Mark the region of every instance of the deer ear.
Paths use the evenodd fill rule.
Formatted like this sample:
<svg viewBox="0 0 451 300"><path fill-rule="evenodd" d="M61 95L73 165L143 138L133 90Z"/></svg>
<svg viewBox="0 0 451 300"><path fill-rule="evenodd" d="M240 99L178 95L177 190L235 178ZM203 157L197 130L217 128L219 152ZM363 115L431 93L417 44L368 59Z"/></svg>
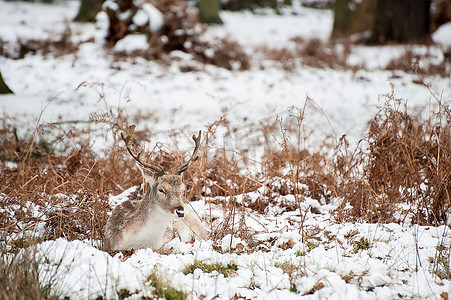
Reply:
<svg viewBox="0 0 451 300"><path fill-rule="evenodd" d="M143 167L138 164L137 165L141 172L145 182L146 182L151 185L155 182L157 175L153 172L149 170L148 169Z"/></svg>

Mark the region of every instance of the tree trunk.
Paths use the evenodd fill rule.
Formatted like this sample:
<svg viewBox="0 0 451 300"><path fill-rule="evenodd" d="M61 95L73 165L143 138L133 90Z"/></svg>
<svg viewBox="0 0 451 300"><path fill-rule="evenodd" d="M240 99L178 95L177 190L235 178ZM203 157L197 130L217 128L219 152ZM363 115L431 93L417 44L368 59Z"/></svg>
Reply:
<svg viewBox="0 0 451 300"><path fill-rule="evenodd" d="M376 15L377 0L364 0L359 2L351 0L336 0L334 10L334 20L332 37L342 37L357 33L363 33L371 30L371 27L374 23L374 19Z"/></svg>
<svg viewBox="0 0 451 300"><path fill-rule="evenodd" d="M77 15L74 20L74 21L79 22L94 22L96 17L97 13L101 11L102 5L104 1L105 0L80 0L80 6L79 11Z"/></svg>
<svg viewBox="0 0 451 300"><path fill-rule="evenodd" d="M430 0L395 0L378 0L377 13L374 26L372 31L372 35L370 39L370 43L375 43L380 44L388 42L401 42L424 41L428 40L430 37Z"/></svg>
<svg viewBox="0 0 451 300"><path fill-rule="evenodd" d="M350 13L348 7L352 0L336 0L334 8L334 16L333 29L332 36L337 37L347 35L351 33L351 18Z"/></svg>
<svg viewBox="0 0 451 300"><path fill-rule="evenodd" d="M14 93L9 88L4 81L0 70L0 94L7 94Z"/></svg>
<svg viewBox="0 0 451 300"><path fill-rule="evenodd" d="M277 0L227 0L223 5L223 9L234 11L237 11L249 9L252 10L260 8L271 8L277 11L282 6L291 4L291 0L285 0L281 1Z"/></svg>
<svg viewBox="0 0 451 300"><path fill-rule="evenodd" d="M219 15L220 5L220 1L218 0L200 0L198 5L199 13L199 18L200 22L210 24L221 24L223 23Z"/></svg>
<svg viewBox="0 0 451 300"><path fill-rule="evenodd" d="M334 21L332 37L339 37L348 36L352 34L361 34L365 42L376 44L392 42L401 42L424 41L430 38L430 8L431 0L364 0L360 1L344 0L336 0L334 12Z"/></svg>

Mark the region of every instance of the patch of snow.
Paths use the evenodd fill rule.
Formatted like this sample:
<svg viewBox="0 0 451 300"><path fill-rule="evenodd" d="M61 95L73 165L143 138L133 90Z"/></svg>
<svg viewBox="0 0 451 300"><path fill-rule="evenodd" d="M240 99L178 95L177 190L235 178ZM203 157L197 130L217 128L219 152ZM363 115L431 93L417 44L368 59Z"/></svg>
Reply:
<svg viewBox="0 0 451 300"><path fill-rule="evenodd" d="M3 162L6 167L10 169L15 169L19 167L19 164L15 162L8 161L4 161L6 162Z"/></svg>
<svg viewBox="0 0 451 300"><path fill-rule="evenodd" d="M290 44L290 40L298 37L307 38L318 38L324 40L328 39L332 29L333 15L331 10L317 10L300 7L297 15L277 15L273 14L265 15L255 15L248 11L240 12L229 12L223 11L219 14L224 23L224 27L214 27L208 30L212 34L221 37L231 37L238 42L243 45L255 47L267 46L273 48L283 48Z"/></svg>
<svg viewBox="0 0 451 300"><path fill-rule="evenodd" d="M231 250L232 249L236 249L238 244L240 244L244 246L246 244L244 241L237 237L233 237L233 235L232 234L228 234L224 236L221 243L222 250L227 251Z"/></svg>
<svg viewBox="0 0 451 300"><path fill-rule="evenodd" d="M124 202L129 200L129 196L133 193L137 191L138 187L139 186L134 186L132 187L127 189L120 194L118 195L110 195L108 200L111 207L113 209Z"/></svg>
<svg viewBox="0 0 451 300"><path fill-rule="evenodd" d="M113 257L81 241L69 242L63 239L45 242L38 245L39 257L42 257L42 284L52 277L55 281L51 288L60 295L75 298L84 298L105 295L109 298L116 298L120 289L126 289L138 296L152 295L152 290L147 279L153 273L158 273L161 279L166 280L175 288L197 297L203 295L209 298L218 295L224 298L230 298L238 291L243 295L255 297L270 297L275 294L285 294L290 297L305 295L313 290L316 296L322 298L353 297L363 299L377 298L388 295L425 298L437 296L451 288L450 281L439 279L429 271L429 257L435 253L435 248L439 240L434 235L436 231L420 226L415 229L418 235L414 238L411 231L405 230L398 224L379 225L369 224L346 225L327 226L330 235L343 240L338 243L319 233L316 247L310 249L302 243L301 236L294 234L293 229L285 229L278 244L271 247L271 252L255 251L247 254L219 253L212 249L211 243L198 241L194 244L185 244L175 239L167 245L174 250L173 254L161 255L149 249L142 249L126 259L120 254ZM195 261L226 265L232 263L237 264L238 270L227 277L215 271L208 273L196 268L193 273L183 274L184 268ZM352 228L363 235L368 237L381 236L371 240L370 248L356 251L353 242L347 244L343 243ZM294 245L291 249L282 250L280 242L291 240ZM379 244L386 246L386 252L377 254L372 250L381 248ZM297 294L288 292L291 281L296 286ZM331 223L322 217L315 217L317 221ZM232 236L226 236L223 240L227 245ZM423 267L417 268L416 263L418 259L422 262ZM446 239L451 237L448 229Z"/></svg>
<svg viewBox="0 0 451 300"><path fill-rule="evenodd" d="M144 34L130 34L118 41L114 47L115 50L120 52L124 52L128 54L132 53L135 51L143 50L147 50L149 47L147 40L147 36Z"/></svg>
<svg viewBox="0 0 451 300"><path fill-rule="evenodd" d="M103 3L102 8L104 10L109 9L113 11L117 11L119 10L119 6L116 2L111 0L108 0Z"/></svg>
<svg viewBox="0 0 451 300"><path fill-rule="evenodd" d="M432 34L432 40L436 43L437 43L441 44L446 47L451 47L451 22L449 22L442 25L433 33Z"/></svg>
<svg viewBox="0 0 451 300"><path fill-rule="evenodd" d="M149 20L148 16L145 12L144 10L138 10L134 17L133 18L133 24L137 25L138 26L143 26L147 24L147 25L149 24Z"/></svg>
<svg viewBox="0 0 451 300"><path fill-rule="evenodd" d="M151 32L156 32L162 28L164 24L164 17L162 13L150 3L143 3L142 8L148 17L150 29Z"/></svg>

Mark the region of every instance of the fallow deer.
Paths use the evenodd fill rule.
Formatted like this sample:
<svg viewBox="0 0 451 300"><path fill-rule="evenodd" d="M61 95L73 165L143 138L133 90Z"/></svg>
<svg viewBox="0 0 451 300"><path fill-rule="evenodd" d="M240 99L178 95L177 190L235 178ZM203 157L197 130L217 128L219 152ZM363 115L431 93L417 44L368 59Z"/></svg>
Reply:
<svg viewBox="0 0 451 300"><path fill-rule="evenodd" d="M191 208L184 203L185 186L182 181L182 174L190 165L198 159L197 153L200 145L201 131L197 137L193 135L195 146L193 153L187 162L178 167L175 173L168 173L159 165L155 166L141 160L142 149L138 154L132 148L132 142L135 128L132 124L125 135L121 133L122 138L130 155L135 159L142 173L144 180L148 185L148 189L142 199L138 201L125 201L114 209L106 224L104 235L104 250L111 251L150 248L157 249L174 237L173 231L177 230L182 240L189 240L191 236L203 239L207 238L207 232ZM172 224L177 219L179 220Z"/></svg>

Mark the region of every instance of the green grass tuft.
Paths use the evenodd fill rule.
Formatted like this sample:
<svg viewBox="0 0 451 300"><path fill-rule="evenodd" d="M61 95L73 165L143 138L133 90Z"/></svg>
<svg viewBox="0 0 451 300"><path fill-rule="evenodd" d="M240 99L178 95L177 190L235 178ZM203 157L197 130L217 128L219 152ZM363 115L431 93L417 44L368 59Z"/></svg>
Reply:
<svg viewBox="0 0 451 300"><path fill-rule="evenodd" d="M184 268L183 273L186 275L190 273L193 273L195 269L199 269L206 273L210 273L214 271L216 271L221 274L223 274L225 278L226 277L233 276L236 272L238 270L238 266L234 263L228 263L227 265L223 265L219 263L210 263L212 264L207 263L197 260L195 260L193 264L189 265L188 265Z"/></svg>
<svg viewBox="0 0 451 300"><path fill-rule="evenodd" d="M359 241L354 244L353 252L356 253L360 251L361 250L366 250L370 248L371 246L371 245L368 239L363 237L361 237Z"/></svg>
<svg viewBox="0 0 451 300"><path fill-rule="evenodd" d="M187 297L186 293L182 291L178 290L171 286L156 273L158 272L153 272L148 278L148 280L152 282L151 283L152 287L154 287L154 295L158 298L163 298L169 300L185 300Z"/></svg>

